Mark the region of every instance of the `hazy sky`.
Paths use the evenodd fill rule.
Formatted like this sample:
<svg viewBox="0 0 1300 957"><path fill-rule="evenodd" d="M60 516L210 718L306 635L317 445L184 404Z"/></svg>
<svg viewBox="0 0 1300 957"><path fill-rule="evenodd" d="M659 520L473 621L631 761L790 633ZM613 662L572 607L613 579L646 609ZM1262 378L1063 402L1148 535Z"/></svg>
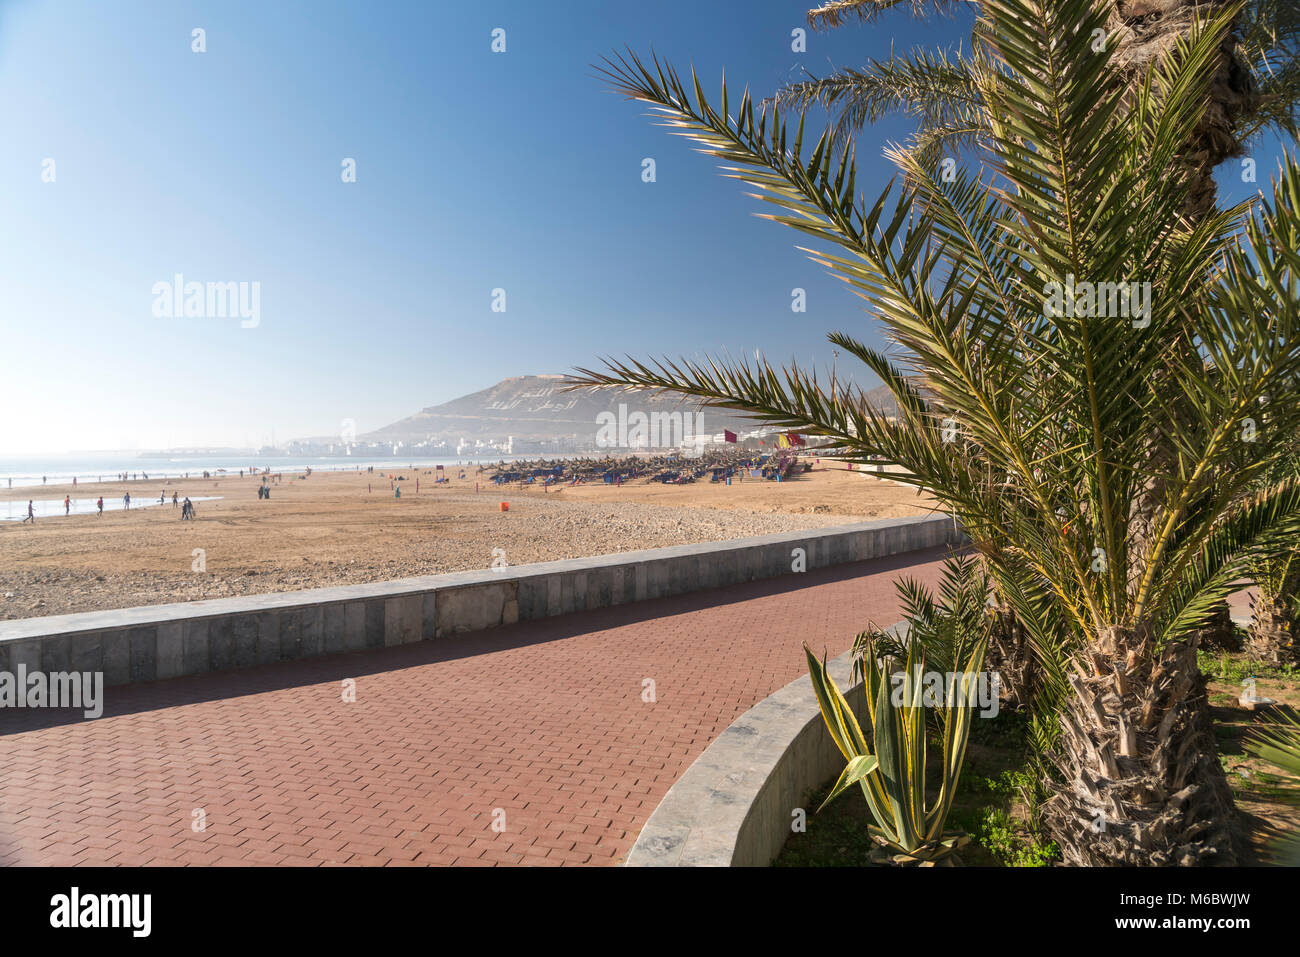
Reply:
<svg viewBox="0 0 1300 957"><path fill-rule="evenodd" d="M250 444L337 432L347 418L362 432L513 375L565 371L605 353L696 355L721 350L829 363L825 332L842 327L878 343L878 333L848 290L793 248L799 236L751 216L760 206L714 172L716 163L647 121L643 108L609 92L590 66L614 49L653 50L682 69L694 63L712 95L724 67L737 99L743 84L764 96L806 69L819 73L922 44L955 43L968 33L964 21L913 22L901 13L879 25L808 35L808 53L791 52L791 30L803 26L807 0L456 3L121 0L0 0L0 357L0 452ZM235 318L157 317L154 287L178 274L187 281L259 283L260 313L255 328ZM859 140L859 188L874 198L892 172L879 147L912 129L902 120L872 129ZM790 311L794 287L807 289L807 313ZM491 52L493 28L506 30L506 53ZM657 161L657 183L641 181L645 157ZM345 158L356 160L356 183L340 178ZM495 288L506 290L506 313L491 310ZM192 51L194 28L205 30L206 53ZM1273 152L1261 150L1260 174L1274 167ZM1225 176L1234 199L1247 191Z"/></svg>

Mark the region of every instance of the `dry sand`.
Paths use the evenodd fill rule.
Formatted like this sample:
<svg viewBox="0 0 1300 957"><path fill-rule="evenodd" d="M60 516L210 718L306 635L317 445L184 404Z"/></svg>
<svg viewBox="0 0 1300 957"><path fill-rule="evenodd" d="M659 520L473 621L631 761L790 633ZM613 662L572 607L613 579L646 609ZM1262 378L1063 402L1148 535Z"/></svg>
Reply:
<svg viewBox="0 0 1300 957"><path fill-rule="evenodd" d="M28 497L117 501L130 490L132 511L41 519L34 525L0 522L0 618L10 619L374 581L489 567L498 548L510 565L790 531L930 512L932 503L908 487L836 468L819 468L787 483L750 479L727 486L706 482L671 487L640 480L621 486L585 485L544 492L539 488L499 488L484 482L475 494L475 470L437 486L430 471L403 469L402 498L395 499L387 475L376 473L284 473L269 502L257 499L258 478L233 476L163 482L157 480L4 490L0 498L25 501ZM174 489L184 496L223 496L219 501L198 502L196 521L183 523L169 502ZM166 488L168 504L140 509ZM195 549L202 549L204 571L195 571Z"/></svg>

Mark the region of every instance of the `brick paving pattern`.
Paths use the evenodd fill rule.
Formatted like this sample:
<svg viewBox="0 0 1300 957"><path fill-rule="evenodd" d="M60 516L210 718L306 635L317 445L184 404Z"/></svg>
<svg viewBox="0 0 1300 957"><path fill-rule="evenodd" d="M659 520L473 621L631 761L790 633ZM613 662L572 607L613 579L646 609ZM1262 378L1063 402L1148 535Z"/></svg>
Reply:
<svg viewBox="0 0 1300 957"><path fill-rule="evenodd" d="M91 721L64 710L0 711L0 865L606 865L620 862L665 792L720 732L752 705L804 672L801 643L838 655L869 621L889 626L901 617L893 582L901 576L937 582L943 551L931 550L700 593L525 623L439 641L105 690L105 716ZM356 702L343 701L344 679L355 679ZM645 678L654 680L654 703L643 702Z"/></svg>

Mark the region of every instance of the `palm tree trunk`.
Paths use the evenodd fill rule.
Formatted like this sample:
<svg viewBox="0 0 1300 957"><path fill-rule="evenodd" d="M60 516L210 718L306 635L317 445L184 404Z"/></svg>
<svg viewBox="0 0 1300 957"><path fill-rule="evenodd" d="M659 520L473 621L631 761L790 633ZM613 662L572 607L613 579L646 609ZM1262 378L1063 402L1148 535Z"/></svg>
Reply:
<svg viewBox="0 0 1300 957"><path fill-rule="evenodd" d="M1252 658L1275 667L1300 664L1300 651L1297 647L1297 633L1300 629L1297 622L1294 605L1287 595L1270 596L1261 593L1252 598L1253 621L1250 627L1246 650Z"/></svg>
<svg viewBox="0 0 1300 957"><path fill-rule="evenodd" d="M1064 780L1051 782L1053 795L1044 807L1044 822L1069 866L1235 865L1238 840L1231 793L1212 738L1204 678L1196 667L1195 643L1173 645L1154 660L1143 658L1133 637L1113 629L1090 649L1091 674L1070 676L1074 694L1061 715L1062 739L1053 759Z"/></svg>
<svg viewBox="0 0 1300 957"><path fill-rule="evenodd" d="M1236 652L1241 650L1242 644L1235 624L1232 619L1230 607L1226 601L1215 604L1211 619L1198 630L1198 649L1216 652Z"/></svg>
<svg viewBox="0 0 1300 957"><path fill-rule="evenodd" d="M1225 601L1190 644L1168 648L1159 661L1134 668L1129 655L1094 654L1097 676L1072 680L1075 695L1062 719L1065 745L1058 750L1057 763L1067 782L1055 796L1051 829L1067 863L1149 865L1235 864L1236 807L1217 753L1203 677L1196 661L1195 647L1230 648L1240 645ZM1243 120L1259 108L1259 95L1252 74L1236 53L1236 40L1230 34L1219 47L1220 62L1208 92L1206 108L1181 158L1190 182L1183 213L1195 223L1218 206L1213 170L1226 160L1243 154L1243 145L1236 135ZM1225 0L1117 0L1111 23L1123 32L1118 54L1121 62L1138 78L1190 31L1195 18L1219 12ZM1078 828L1078 816L1089 810L1096 812L1085 829Z"/></svg>
<svg viewBox="0 0 1300 957"><path fill-rule="evenodd" d="M998 674L1002 707L1019 710L1030 706L1041 686L1041 666L1035 655L1027 634L1009 605L1001 604L990 608L988 612L992 619L985 667L988 672Z"/></svg>
<svg viewBox="0 0 1300 957"><path fill-rule="evenodd" d="M1194 220L1203 217L1215 207L1218 195L1212 175L1214 168L1227 159L1243 155L1243 145L1236 136L1241 120L1257 111L1260 102L1259 93L1250 70L1237 54L1235 38L1228 37L1220 47L1220 63L1208 94L1207 107L1182 159L1191 174L1191 189L1185 205L1186 214ZM1139 76L1189 32L1196 17L1218 12L1226 5L1225 0L1117 0L1112 17L1112 28L1122 31L1118 54L1120 63L1135 76Z"/></svg>

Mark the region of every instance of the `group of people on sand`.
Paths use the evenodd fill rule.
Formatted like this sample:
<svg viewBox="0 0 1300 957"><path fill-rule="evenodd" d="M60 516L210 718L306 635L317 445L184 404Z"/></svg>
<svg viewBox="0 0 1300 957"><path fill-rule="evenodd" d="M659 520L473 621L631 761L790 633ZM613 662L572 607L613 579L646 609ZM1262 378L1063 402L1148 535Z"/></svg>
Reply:
<svg viewBox="0 0 1300 957"><path fill-rule="evenodd" d="M187 496L183 501L179 500L178 493L174 492L172 498L173 507L181 507L181 520L193 520L196 516L194 505ZM35 523L34 500L28 500L27 514L21 524ZM101 495L96 501L97 517L102 517L104 509L104 500ZM123 510L130 510L131 498L130 493L126 492L123 497ZM65 516L70 515L71 502L70 495L65 495ZM165 504L165 491L160 494L159 504Z"/></svg>

